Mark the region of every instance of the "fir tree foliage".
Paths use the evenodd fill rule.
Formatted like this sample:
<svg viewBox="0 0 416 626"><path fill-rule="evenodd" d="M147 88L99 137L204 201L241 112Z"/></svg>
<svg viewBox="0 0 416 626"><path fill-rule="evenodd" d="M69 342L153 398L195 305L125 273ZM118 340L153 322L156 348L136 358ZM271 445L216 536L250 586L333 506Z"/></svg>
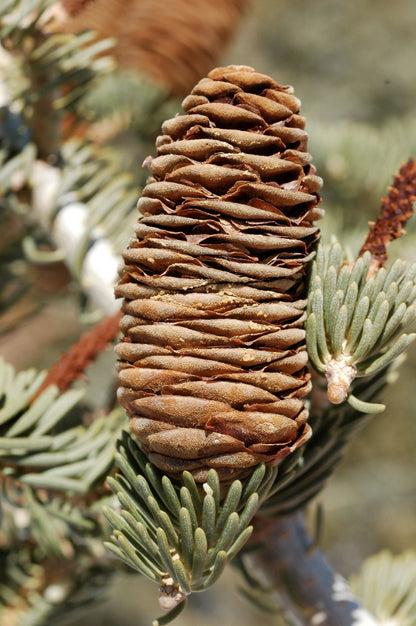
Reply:
<svg viewBox="0 0 416 626"><path fill-rule="evenodd" d="M116 409L110 414L97 419L88 426L79 422L72 425L68 415L76 409L85 393L85 388L71 389L61 393L55 385L48 386L40 395L33 399L46 373L28 370L16 374L13 367L2 360L0 364L2 405L1 414L0 460L3 478L2 487L6 496L5 503L13 501L13 491L19 492L29 512L32 508L35 516L48 516L48 510L77 527L88 529L88 520L83 521L76 506L71 507L62 496L79 494L85 496L92 493L97 485L102 484L108 472L112 468L114 456L114 440L123 422L122 412ZM61 514L58 502L53 496L38 509L37 505L43 490L50 493L61 492ZM53 532L49 540L54 541Z"/></svg>
<svg viewBox="0 0 416 626"><path fill-rule="evenodd" d="M118 514L108 507L105 512L114 532L107 547L128 565L160 585L160 605L171 610L170 618L177 616L177 607L186 600L186 596L195 591L203 591L217 580L226 565L241 549L250 537L253 528L249 523L272 486L276 471L260 464L243 483L237 479L227 486L221 486L217 472L211 469L202 488L195 483L191 473L184 471L181 482L172 481L149 462L131 436L124 432L123 441L119 443L118 465L122 473L114 479L108 479L112 489L119 499L122 509Z"/></svg>
<svg viewBox="0 0 416 626"><path fill-rule="evenodd" d="M126 241L138 193L137 183L129 173L121 172L119 159L113 150L102 147L87 139L71 138L86 118L94 115L86 100L115 66L108 53L113 45L111 40L97 41L92 32L85 32L78 35L50 33L47 28L50 15L56 4L50 0L41 3L22 0L6 1L0 9L0 40L2 47L0 61L5 100L1 109L0 187L4 209L24 217L26 231L20 243L30 262L37 264L64 260L82 291L97 306L115 310L112 286L116 277L117 255ZM101 270L103 287L93 287L100 278L100 269L96 267L104 262L106 266ZM45 250L45 237L55 249L48 254ZM75 232L69 238L66 231L69 222ZM38 248L37 241L42 242L42 252ZM117 213L112 210L114 206L120 207Z"/></svg>
<svg viewBox="0 0 416 626"><path fill-rule="evenodd" d="M107 474L114 465L114 441L124 424L124 415L117 409L90 422L81 404L86 385L62 392L54 385L49 385L37 395L46 375L33 369L16 373L11 365L1 359L0 368L2 408L0 414L1 520L0 548L3 564L0 588L1 605L0 616L6 623L14 614L18 624L43 624L76 606L92 599L96 591L94 581L107 580L110 572L110 563L103 551L100 537L107 532L101 510L103 503L111 501L111 495L104 485Z"/></svg>
<svg viewBox="0 0 416 626"><path fill-rule="evenodd" d="M127 419L121 409L96 409L83 402L87 383L72 384L76 374L64 389L46 381L46 374L33 368L18 373L5 360L0 360L0 483L1 489L0 578L0 620L25 626L44 626L68 615L73 609L97 600L113 570L127 566L160 585L160 604L168 612L155 623L168 623L185 607L187 597L212 585L232 558L242 571L243 556L256 548L250 535L258 519L276 520L301 510L319 493L337 465L351 436L376 412L385 408L376 401L379 393L392 381L395 370L414 337L416 267L399 260L370 274L371 258L369 251L355 259L335 241L328 246L318 245L309 280L307 338L308 357L313 367L313 391L307 402L312 435L308 442L272 468L260 465L242 478L222 485L216 471L211 469L204 484L198 486L189 472L171 479L150 462L134 437L123 429ZM68 139L64 136L88 120L117 116L118 78L113 75L106 84L98 82L114 67L109 54L112 41L97 41L91 32L76 35L48 34L46 27L53 0L4 0L0 12L1 69L5 95L0 108L0 186L2 209L23 222L19 254L24 250L32 264L63 259L86 296L91 296L95 283L86 272L94 246L100 241L112 264L131 233L139 190L135 179L121 170L118 151L95 144L97 126L90 135ZM366 565L352 587L378 619L400 619L404 626L414 626L414 554L396 559L384 553ZM335 179L346 171L356 181L362 171L356 149L363 129L315 133L319 158ZM118 128L153 129L152 107L160 112L167 103L165 94L136 77L124 83L127 105L114 125ZM77 212L81 226L80 235L69 243L64 216ZM324 393L325 377L342 389L338 405L329 403ZM1 285L1 310L8 310L11 275L6 272ZM250 596L267 608L269 603L262 587ZM36 245L45 235L56 249L47 253ZM380 133L369 130L370 143L379 154ZM135 94L140 92L143 116L135 118ZM341 152L344 158L325 161L325 154ZM110 372L101 383L110 389L114 380ZM392 122L387 133L402 137ZM108 280L111 303L113 274ZM356 187L349 179L348 194ZM249 584L257 582L245 571Z"/></svg>
<svg viewBox="0 0 416 626"><path fill-rule="evenodd" d="M5 56L2 66L9 89L10 99L13 103L13 108L20 113L30 129L32 135L37 139L36 133L47 128L56 132L56 125L60 119L59 111L77 111L77 107L86 94L93 80L115 67L109 55L97 56L111 49L112 40L95 41L93 33L87 32L77 35L47 34L48 15L54 4L53 0L45 0L41 2L32 2L28 0L7 0L2 4L0 16L0 33L2 46L9 56ZM13 74L9 76L7 72L7 62L13 60ZM43 125L41 129L34 127L34 123ZM52 116L48 120L43 118L47 115ZM59 135L55 138L59 144ZM18 67L20 72L15 75Z"/></svg>
<svg viewBox="0 0 416 626"><path fill-rule="evenodd" d="M416 555L414 550L407 550L399 555L394 555L386 549L378 554L370 557L365 560L359 572L351 578L350 583L352 589L380 622L384 624L397 624L401 626L414 626L416 622L416 590L414 584L416 576Z"/></svg>
<svg viewBox="0 0 416 626"><path fill-rule="evenodd" d="M416 266L397 259L388 271L381 266L373 276L368 277L372 255L368 251L352 264L348 263L339 242L327 247L319 247L312 269L308 302L307 336L309 357L317 371L326 376L328 381L328 396L336 405L348 397L348 402L359 411L372 413L384 410L384 405L366 403L357 399L348 389L355 377L371 377L384 369L409 346L416 336L408 330L414 326L416 314Z"/></svg>

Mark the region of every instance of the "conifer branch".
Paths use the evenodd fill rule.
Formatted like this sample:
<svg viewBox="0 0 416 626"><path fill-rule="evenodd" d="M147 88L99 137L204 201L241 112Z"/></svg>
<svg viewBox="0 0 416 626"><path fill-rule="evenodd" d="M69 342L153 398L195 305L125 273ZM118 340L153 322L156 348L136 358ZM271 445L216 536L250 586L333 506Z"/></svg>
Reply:
<svg viewBox="0 0 416 626"><path fill-rule="evenodd" d="M249 573L249 582L255 585L257 576L261 583L256 582L260 589L277 597L278 606L290 626L311 626L311 624L323 624L327 626L377 626L378 622L363 607L350 590L346 581L332 570L320 550L315 548L306 530L302 513L298 512L290 516L269 520L255 518L255 532L250 541L250 548L240 558L240 571Z"/></svg>
<svg viewBox="0 0 416 626"><path fill-rule="evenodd" d="M366 559L357 574L350 577L350 584L353 591L382 624L396 624L402 626L414 626L416 622L416 554L414 550L409 549L400 554L394 556L389 550L383 550L379 553Z"/></svg>
<svg viewBox="0 0 416 626"><path fill-rule="evenodd" d="M110 541L105 544L112 553L128 565L159 585L159 602L161 607L170 612L154 623L164 624L176 617L178 609L192 592L205 590L218 579L228 561L233 559L250 537L253 528L249 523L262 501L266 498L276 475L276 469L258 465L244 481L236 480L227 484L221 484L218 473L211 469L202 488L198 487L190 472L184 472L180 478L172 480L162 473L148 460L132 437L125 432L118 444L117 464L121 473L107 480L120 501L120 511L106 507L105 514L113 529Z"/></svg>
<svg viewBox="0 0 416 626"><path fill-rule="evenodd" d="M23 606L23 618L35 625L54 618L53 578L62 594L55 603L66 610L81 585L88 590L87 577L109 572L110 555L103 556L101 541L107 533L102 506L113 530L107 546L114 556L160 585L160 605L170 612L155 623L166 623L185 607L186 597L215 583L227 562L236 557L250 537L252 516L258 511L256 540L239 560L243 570L259 567L282 598L287 618L297 625L324 622L331 626L375 624L309 543L299 511L325 485L353 432L383 406L372 402L414 336L407 332L416 314L416 268L397 261L388 272L383 267L388 242L401 235L415 197L415 163L410 159L397 176L356 262L347 267L340 245L318 249L308 294L307 349L315 370L311 401L304 399L312 389L305 342L306 270L319 234L312 222L322 216L318 193L321 183L307 154L304 121L292 90L249 68L236 66L214 70L184 101L184 114L167 121L157 142L157 157L148 159L153 175L139 204L144 214L124 255L125 263L117 293L124 298L123 343L119 346L121 397L141 446L125 432L116 458L120 471L116 478L114 442L126 420L120 410L89 418L79 403L84 389L67 389L118 332L119 314L112 315L85 335L45 376L34 371L18 374L1 362L0 455L3 526L0 542L8 561L0 575L0 594L10 612L35 583L36 592ZM81 141L61 142L60 110L77 117L93 78L110 65L92 60L111 45L87 33L77 37L45 34L40 19L52 0L37 4L30 0L6 0L12 19L0 20L0 37L19 56L21 40L28 38L23 61L31 88L19 90L23 121L30 134L1 154L0 188L31 207L31 217L45 229L85 291L108 312L115 310L112 286L116 274L117 252L125 245L138 190L106 151ZM322 394L320 374L328 377L330 405ZM83 1L69 0L63 3L75 17ZM66 576L60 576L64 560L72 560ZM378 269L368 278L371 256Z"/></svg>
<svg viewBox="0 0 416 626"><path fill-rule="evenodd" d="M33 140L37 148L38 156L52 164L58 162L61 144L61 114L54 104L59 97L59 89L48 89L50 84L57 83L57 68L54 64L50 64L43 68L38 66L39 64L28 53L26 60L31 83L30 91L34 94L31 115L30 126ZM41 30L33 29L32 50L46 43L47 38Z"/></svg>
<svg viewBox="0 0 416 626"><path fill-rule="evenodd" d="M23 145L11 145L0 174L0 190L7 193L7 204L11 206L23 201L23 206L30 209L32 217L42 225L54 245L61 247L66 263L91 300L107 313L114 313L118 308L113 296L113 286L117 273L117 254L126 238L124 217L136 207L137 189L130 175L120 175L118 162L108 150L98 150L88 143L72 142L62 143L61 112L72 112L78 117L80 104L88 93L94 80L106 74L114 65L107 53L112 44L109 40L95 41L92 32L85 32L79 35L47 34L45 25L52 0L46 0L37 6L23 0L8 0L0 10L0 42L10 53L10 60L15 59L20 71L6 101L15 101L21 108L17 137ZM118 207L118 214L109 214L114 205ZM7 92L8 82L6 73L5 88ZM19 147L17 157L12 154Z"/></svg>
<svg viewBox="0 0 416 626"><path fill-rule="evenodd" d="M352 392L352 383L356 377L371 377L390 365L410 344L416 337L415 332L409 332L414 326L416 315L416 267L397 259L388 271L382 267L373 267L373 275L369 276L372 260L371 254L368 250L353 263L345 263L346 255L338 242L328 247L320 246L312 266L308 298L307 339L309 358L316 370L327 378L328 386L328 399L334 404L340 404L347 400L359 411L373 413L383 411L385 406L359 402Z"/></svg>
<svg viewBox="0 0 416 626"><path fill-rule="evenodd" d="M107 531L101 508L103 503L111 505L111 497L105 483L107 474L112 471L114 463L114 441L124 423L124 415L119 410L87 420L84 411L79 404L85 390L81 388L59 392L57 386L49 384L33 401L33 396L42 384L45 375L32 370L16 374L11 366L0 360L0 396L3 402L0 412L0 475L2 528L0 533L1 561L0 576L0 623L14 618L17 624L29 623L35 626L43 626L75 607L95 600L98 585L102 585L115 567L102 548L102 539ZM66 419L71 410L73 414L72 419Z"/></svg>

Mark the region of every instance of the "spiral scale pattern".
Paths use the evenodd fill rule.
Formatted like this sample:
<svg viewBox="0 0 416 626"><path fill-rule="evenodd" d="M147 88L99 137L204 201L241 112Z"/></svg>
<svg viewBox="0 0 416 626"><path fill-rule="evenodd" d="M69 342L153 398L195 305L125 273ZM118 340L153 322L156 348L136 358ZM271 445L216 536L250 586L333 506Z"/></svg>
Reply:
<svg viewBox="0 0 416 626"><path fill-rule="evenodd" d="M318 192L322 182L309 160L304 118L299 114L300 103L289 86L281 86L272 79L246 66L219 67L198 83L183 103L184 113L166 121L157 140L157 157L145 160L152 173L137 206L142 215L135 227L136 234L123 254L124 262L116 295L123 298L121 328L124 336L117 348L119 359L119 398L130 418L130 429L138 436L151 462L171 476L188 469L197 481L204 482L209 468L215 468L224 482L242 476L258 463L275 464L306 441L310 435L304 398L311 389L305 342L305 274L320 230L311 223L321 217Z"/></svg>

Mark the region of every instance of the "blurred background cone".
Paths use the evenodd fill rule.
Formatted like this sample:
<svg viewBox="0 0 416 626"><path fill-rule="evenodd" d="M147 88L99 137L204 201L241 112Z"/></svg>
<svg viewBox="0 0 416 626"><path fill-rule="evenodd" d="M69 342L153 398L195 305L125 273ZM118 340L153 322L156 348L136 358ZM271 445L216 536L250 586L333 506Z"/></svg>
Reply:
<svg viewBox="0 0 416 626"><path fill-rule="evenodd" d="M114 56L120 68L136 70L143 73L172 94L183 96L215 65L232 37L247 4L245 0L173 0L88 0L63 1L57 5L53 31L76 33L86 30L95 30L101 39L111 37L115 39Z"/></svg>

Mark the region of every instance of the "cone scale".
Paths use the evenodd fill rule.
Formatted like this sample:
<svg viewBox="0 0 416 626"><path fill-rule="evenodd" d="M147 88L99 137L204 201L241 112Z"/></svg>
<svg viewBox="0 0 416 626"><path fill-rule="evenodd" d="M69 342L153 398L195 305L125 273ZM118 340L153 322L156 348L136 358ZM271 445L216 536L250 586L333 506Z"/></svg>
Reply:
<svg viewBox="0 0 416 626"><path fill-rule="evenodd" d="M123 255L124 263L116 295L123 298L121 328L124 337L117 347L119 362L119 399L129 415L131 428L152 463L173 477L188 469L197 482L204 482L210 468L214 468L223 482L246 475L258 462L273 465L304 443L310 435L304 398L311 391L305 340L306 271L320 230L311 223L324 213L317 207L321 183L306 151L307 136L299 109L300 104L291 87L283 86L248 67L232 66L216 69L198 83L183 103L184 113L166 121L157 140L157 157L145 160L152 173L137 206L141 214L133 237Z"/></svg>

